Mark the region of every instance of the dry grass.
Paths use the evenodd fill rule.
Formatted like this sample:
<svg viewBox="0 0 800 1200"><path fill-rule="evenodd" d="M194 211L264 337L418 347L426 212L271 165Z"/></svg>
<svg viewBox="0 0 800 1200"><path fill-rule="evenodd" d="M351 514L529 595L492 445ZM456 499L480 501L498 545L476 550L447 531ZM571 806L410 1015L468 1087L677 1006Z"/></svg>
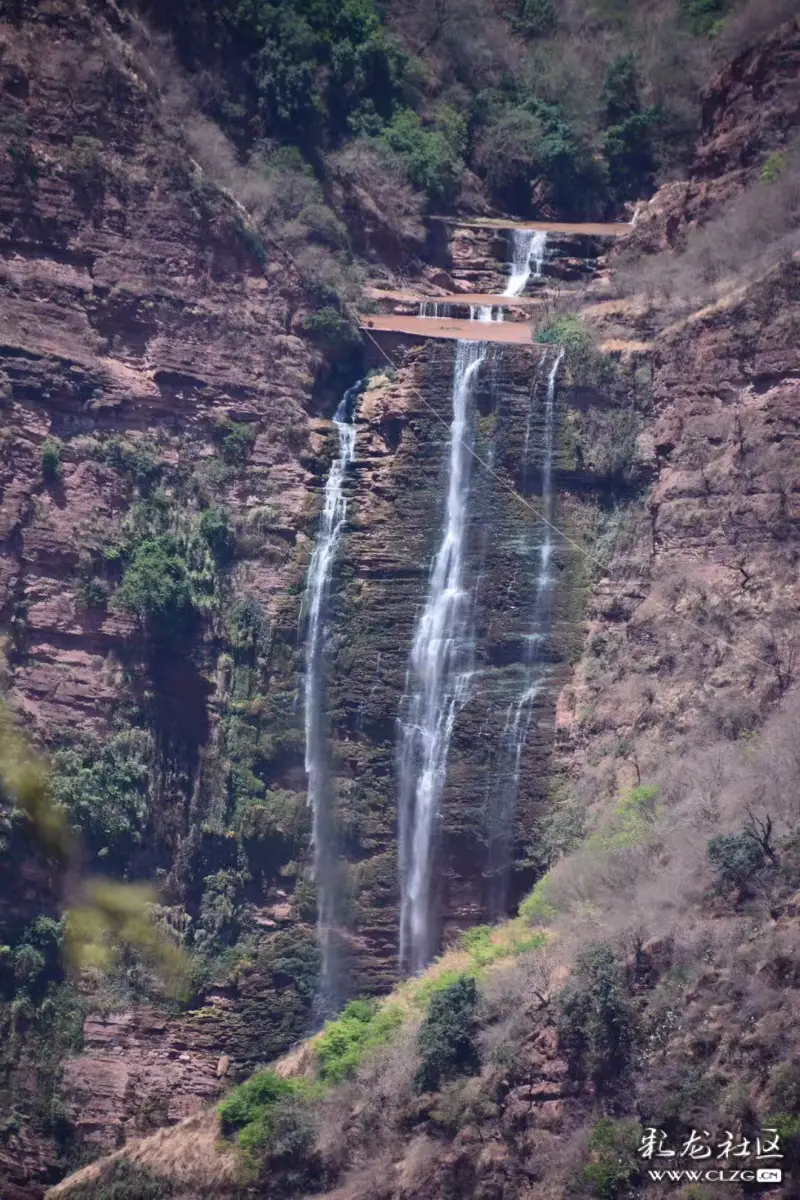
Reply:
<svg viewBox="0 0 800 1200"><path fill-rule="evenodd" d="M80 1189L99 1182L104 1172L115 1163L124 1160L172 1183L176 1189L189 1188L193 1197L218 1197L236 1184L238 1164L233 1148L227 1149L220 1141L219 1121L214 1110L192 1116L174 1126L160 1131L82 1169L48 1191L46 1200L65 1200Z"/></svg>
<svg viewBox="0 0 800 1200"><path fill-rule="evenodd" d="M798 17L797 0L744 0L724 24L718 42L718 55L723 61L727 61L761 42L778 28L782 23Z"/></svg>
<svg viewBox="0 0 800 1200"><path fill-rule="evenodd" d="M771 156L764 165L765 178L757 177L741 192L721 207L711 219L687 232L676 250L626 261L624 253L620 255L612 286L620 294L646 297L660 306L663 324L728 301L733 295L740 295L748 283L800 251L800 148L795 142L784 151Z"/></svg>

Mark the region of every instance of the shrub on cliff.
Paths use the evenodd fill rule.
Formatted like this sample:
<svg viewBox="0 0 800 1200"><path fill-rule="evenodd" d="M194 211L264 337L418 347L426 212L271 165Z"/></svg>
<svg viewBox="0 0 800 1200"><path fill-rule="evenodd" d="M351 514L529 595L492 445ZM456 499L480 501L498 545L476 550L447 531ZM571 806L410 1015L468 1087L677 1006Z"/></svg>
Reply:
<svg viewBox="0 0 800 1200"><path fill-rule="evenodd" d="M745 830L739 833L719 834L709 840L707 853L709 861L715 873L717 890L724 893L737 889L740 897L746 894L752 881L766 864L766 856L761 844Z"/></svg>
<svg viewBox="0 0 800 1200"><path fill-rule="evenodd" d="M680 0L679 7L682 18L692 31L699 34L706 35L713 33L720 24L730 6L729 0Z"/></svg>
<svg viewBox="0 0 800 1200"><path fill-rule="evenodd" d="M143 495L147 495L161 472L161 467L154 455L140 443L121 436L115 436L100 444L94 451L94 457L112 467L138 487Z"/></svg>
<svg viewBox="0 0 800 1200"><path fill-rule="evenodd" d="M518 209L525 211L529 207L531 182L536 170L537 156L542 138L542 126L536 117L524 108L516 107L503 110L494 121L488 125L482 137L478 153L478 159L490 188L500 194Z"/></svg>
<svg viewBox="0 0 800 1200"><path fill-rule="evenodd" d="M235 536L230 521L230 515L227 509L220 505L212 505L200 514L199 527L201 535L208 545L218 565L224 566L230 563L235 553Z"/></svg>
<svg viewBox="0 0 800 1200"><path fill-rule="evenodd" d="M561 347L565 353L566 364L575 383L585 383L593 376L596 356L593 333L580 316L572 313L563 316L549 318L533 332L535 342L551 344Z"/></svg>
<svg viewBox="0 0 800 1200"><path fill-rule="evenodd" d="M422 1060L414 1082L417 1092L437 1091L443 1081L460 1074L472 1074L478 1070L480 1061L476 1038L479 1026L478 1011L479 996L475 978L460 976L445 988L433 994L428 1011L419 1031L418 1046Z"/></svg>
<svg viewBox="0 0 800 1200"><path fill-rule="evenodd" d="M572 976L559 1001L559 1043L567 1058L572 1076L579 1079L590 1078L599 1091L606 1091L613 1087L631 1066L635 1039L635 1018L632 1006L626 994L625 981L612 949L601 943L588 948L578 957Z"/></svg>
<svg viewBox="0 0 800 1200"><path fill-rule="evenodd" d="M656 108L643 106L640 99L638 70L634 54L618 55L610 64L604 80L601 98L605 109L604 155L608 164L610 186L617 202L644 197L653 190L656 162L653 135L661 116Z"/></svg>
<svg viewBox="0 0 800 1200"><path fill-rule="evenodd" d="M50 788L54 800L66 810L72 823L80 829L91 856L104 860L106 867L123 872L129 867L135 847L140 844L146 827L149 802L149 762L153 751L149 736L142 731L133 730L128 733L115 735L102 745L91 742L64 747L53 754Z"/></svg>
<svg viewBox="0 0 800 1200"><path fill-rule="evenodd" d="M112 608L135 616L149 638L156 640L180 637L188 632L194 610L192 595L187 565L174 538L167 534L145 541L136 549L112 601Z"/></svg>
<svg viewBox="0 0 800 1200"><path fill-rule="evenodd" d="M410 181L427 195L430 202L437 206L449 206L457 195L464 163L459 154L458 139L449 123L429 126L423 124L419 116L409 108L399 112L383 132L382 137L388 147L399 156L405 165Z"/></svg>
<svg viewBox="0 0 800 1200"><path fill-rule="evenodd" d="M219 453L226 463L233 466L243 466L247 461L252 451L257 434L256 428L252 424L245 422L235 422L227 418L220 423L218 429Z"/></svg>
<svg viewBox="0 0 800 1200"><path fill-rule="evenodd" d="M330 350L346 351L353 348L358 342L358 332L350 319L331 306L326 306L303 317L303 327L314 340Z"/></svg>
<svg viewBox="0 0 800 1200"><path fill-rule="evenodd" d="M546 102L519 85L516 90L516 103L511 105L496 97L490 98L483 128L478 137L475 161L493 192L505 203L524 213L531 210L533 184L540 181L545 185L549 200L566 214L590 215L604 209L607 184L603 166L592 153L588 142L567 117L561 104Z"/></svg>
<svg viewBox="0 0 800 1200"><path fill-rule="evenodd" d="M319 1072L321 1078L333 1083L338 1083L354 1074L364 1055L368 1050L388 1042L403 1019L402 1010L393 1006L379 1006L376 1000L351 1000L345 1007L339 1017L327 1023L323 1032L313 1045L320 1063Z"/></svg>
<svg viewBox="0 0 800 1200"><path fill-rule="evenodd" d="M240 933L243 909L243 880L241 871L221 870L206 877L194 942L196 950L209 956L220 952L225 945L234 945Z"/></svg>
<svg viewBox="0 0 800 1200"><path fill-rule="evenodd" d="M254 1075L222 1101L218 1109L223 1134L230 1135L257 1121L268 1121L278 1104L292 1093L294 1085L292 1081L281 1077L267 1069Z"/></svg>
<svg viewBox="0 0 800 1200"><path fill-rule="evenodd" d="M320 1094L320 1087L302 1078L286 1079L269 1070L259 1072L232 1092L218 1108L223 1135L235 1136L247 1166L252 1171L267 1163L280 1168L282 1184L289 1195L299 1188L309 1188L316 1166L315 1146L317 1125L311 1102Z"/></svg>
<svg viewBox="0 0 800 1200"><path fill-rule="evenodd" d="M42 475L45 482L49 484L55 483L61 478L62 472L61 455L62 445L59 439L49 437L45 439L42 445L41 455Z"/></svg>
<svg viewBox="0 0 800 1200"><path fill-rule="evenodd" d="M619 1197L630 1195L634 1184L640 1176L640 1163L637 1157L637 1149L641 1136L641 1127L634 1121L617 1121L604 1117L594 1127L588 1145L591 1161L583 1168L584 1179L590 1184L593 1194L601 1200L615 1200Z"/></svg>
<svg viewBox="0 0 800 1200"><path fill-rule="evenodd" d="M525 36L534 37L542 37L552 32L556 25L557 17L556 6L553 0L522 0L518 16L515 21L516 28Z"/></svg>

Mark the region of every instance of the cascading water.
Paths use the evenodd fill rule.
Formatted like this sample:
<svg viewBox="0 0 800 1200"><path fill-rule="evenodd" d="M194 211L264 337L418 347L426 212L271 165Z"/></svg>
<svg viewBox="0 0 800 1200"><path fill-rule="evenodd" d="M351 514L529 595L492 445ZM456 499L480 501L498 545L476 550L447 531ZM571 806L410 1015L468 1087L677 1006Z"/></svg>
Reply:
<svg viewBox="0 0 800 1200"><path fill-rule="evenodd" d="M448 486L442 537L432 567L425 606L417 624L408 670L399 751L399 803L401 894L400 957L402 967L415 971L426 965L435 950L432 914L432 875L436 826L444 786L450 742L457 710L467 696L473 658L470 591L465 582L465 547L472 466L473 388L488 348L484 342L458 341L453 386L453 416L450 432Z"/></svg>
<svg viewBox="0 0 800 1200"><path fill-rule="evenodd" d="M522 296L531 277L541 279L546 250L547 235L546 231L514 229L512 236L512 271L503 294L509 297Z"/></svg>
<svg viewBox="0 0 800 1200"><path fill-rule="evenodd" d="M419 302L419 316L425 318L450 318L452 305L448 302L429 301L424 300Z"/></svg>
<svg viewBox="0 0 800 1200"><path fill-rule="evenodd" d="M554 542L553 515L554 501L552 481L555 435L555 400L557 376L565 353L563 347L556 355L548 375L545 402L541 481L541 510L543 525L537 574L534 584L534 606L531 632L526 636L523 661L524 675L521 693L509 706L501 742L500 768L498 775L500 790L490 842L489 859L490 887L489 904L491 917L500 917L505 911L512 824L519 786L522 754L526 743L535 701L544 681L545 672L541 662L541 650L550 621L550 602L553 579L550 570Z"/></svg>
<svg viewBox="0 0 800 1200"><path fill-rule="evenodd" d="M482 322L492 322L494 319L499 321L503 319L503 312L502 308L498 308L495 313L491 305L486 306L480 305L470 305L470 319Z"/></svg>
<svg viewBox="0 0 800 1200"><path fill-rule="evenodd" d="M338 854L331 801L324 713L324 664L326 637L326 614L333 568L346 519L347 503L344 487L348 469L355 457L356 431L353 422L354 403L361 386L361 381L345 392L333 417L339 440L338 455L332 464L325 487L322 516L309 567L303 608L306 628L304 693L305 711L305 768L307 776L307 801L312 810L312 832L318 915L318 934L322 957L322 1003L335 1004L337 1000L332 935L336 922Z"/></svg>

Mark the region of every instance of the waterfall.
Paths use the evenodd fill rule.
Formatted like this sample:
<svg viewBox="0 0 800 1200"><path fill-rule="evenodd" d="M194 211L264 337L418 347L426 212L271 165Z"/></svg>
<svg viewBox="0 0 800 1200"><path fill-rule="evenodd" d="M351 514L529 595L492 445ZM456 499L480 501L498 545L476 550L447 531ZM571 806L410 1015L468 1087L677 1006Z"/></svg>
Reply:
<svg viewBox="0 0 800 1200"><path fill-rule="evenodd" d="M480 322L492 322L494 319L499 321L503 319L503 311L501 307L497 309L496 316L491 305L487 306L479 305L470 305L470 320L476 320Z"/></svg>
<svg viewBox="0 0 800 1200"><path fill-rule="evenodd" d="M532 425L533 409L533 403L532 403L527 416L522 458L523 478L526 481L528 470L528 452ZM545 349L542 354L537 365L534 377L532 391L534 401L541 371L549 351Z"/></svg>
<svg viewBox="0 0 800 1200"><path fill-rule="evenodd" d="M503 294L509 297L514 297L522 295L532 275L536 279L541 278L545 256L547 236L546 231L514 229L512 236L512 271Z"/></svg>
<svg viewBox="0 0 800 1200"><path fill-rule="evenodd" d="M450 318L452 305L448 302L440 302L436 301L422 300L419 304L419 316L425 318Z"/></svg>
<svg viewBox="0 0 800 1200"><path fill-rule="evenodd" d="M550 570L554 542L553 533L554 498L552 480L555 439L555 398L557 377L565 352L562 347L556 355L547 378L542 456L541 491L542 536L535 581L532 629L526 637L523 661L524 676L521 693L509 706L501 741L500 794L495 815L495 827L490 838L489 868L491 881L490 908L492 917L504 915L513 820L519 785L522 754L526 743L535 701L544 681L544 670L541 663L541 651L550 622L550 599L553 580Z"/></svg>
<svg viewBox="0 0 800 1200"><path fill-rule="evenodd" d="M353 407L361 385L361 381L345 392L333 417L338 435L338 457L333 461L325 486L322 516L310 563L303 605L306 629L304 695L305 709L305 768L307 776L307 801L312 810L312 834L318 910L318 934L322 956L322 1000L335 1004L335 967L332 948L332 934L335 927L336 902L337 850L330 791L324 710L324 661L326 638L326 612L332 573L345 523L347 504L344 488L347 471L355 456L356 431L353 422Z"/></svg>
<svg viewBox="0 0 800 1200"><path fill-rule="evenodd" d="M459 340L456 353L453 390L453 417L450 431L447 497L441 540L431 570L426 601L416 627L407 676L399 750L399 815L401 890L400 958L402 966L414 971L424 966L435 951L432 909L432 875L436 827L444 785L450 742L457 710L467 696L472 662L471 597L464 578L468 504L472 468L471 447L473 417L472 390L488 349L485 343Z"/></svg>

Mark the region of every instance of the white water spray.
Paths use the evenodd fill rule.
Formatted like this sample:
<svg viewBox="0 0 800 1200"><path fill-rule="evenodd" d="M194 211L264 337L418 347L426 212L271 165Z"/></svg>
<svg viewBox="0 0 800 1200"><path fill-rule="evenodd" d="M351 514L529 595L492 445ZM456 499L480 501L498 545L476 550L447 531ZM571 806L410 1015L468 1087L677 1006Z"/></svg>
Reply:
<svg viewBox="0 0 800 1200"><path fill-rule="evenodd" d="M322 1000L335 1001L334 971L331 937L335 925L337 854L335 827L331 805L324 716L324 657L326 638L326 612L332 573L345 524L347 503L344 486L348 469L355 457L356 431L352 419L352 410L361 382L345 392L333 417L339 438L338 457L333 461L325 486L322 516L309 567L304 602L306 626L304 697L305 707L305 768L307 775L307 801L312 810L312 833L315 877L318 895L318 934L322 956Z"/></svg>
<svg viewBox="0 0 800 1200"><path fill-rule="evenodd" d="M522 754L526 744L535 702L544 682L545 672L541 662L541 650L549 623L549 603L553 579L550 569L554 542L553 533L554 498L552 480L555 439L555 399L557 375L565 354L562 347L555 358L548 375L545 405L544 435L542 451L541 510L543 525L537 574L534 583L534 608L531 632L525 637L523 686L518 698L509 705L501 741L500 791L495 820L495 828L490 847L490 871L493 885L490 900L492 918L504 913L513 820L520 780Z"/></svg>
<svg viewBox="0 0 800 1200"><path fill-rule="evenodd" d="M452 305L448 302L422 300L419 304L419 316L423 318L450 318Z"/></svg>
<svg viewBox="0 0 800 1200"><path fill-rule="evenodd" d="M455 715L467 696L472 663L471 595L464 578L468 504L472 467L471 447L473 418L472 390L488 349L484 342L458 341L453 386L453 416L450 433L448 489L442 536L432 567L425 606L417 624L408 671L399 753L400 803L399 807L401 891L400 964L413 972L423 967L435 951L432 911L432 876L436 830Z"/></svg>
<svg viewBox="0 0 800 1200"><path fill-rule="evenodd" d="M470 320L488 323L494 320L503 321L503 312L502 308L493 309L491 305L486 306L482 305L470 305Z"/></svg>
<svg viewBox="0 0 800 1200"><path fill-rule="evenodd" d="M503 294L509 297L521 296L531 278L541 278L545 258L547 235L546 231L514 229L512 236L512 271Z"/></svg>

